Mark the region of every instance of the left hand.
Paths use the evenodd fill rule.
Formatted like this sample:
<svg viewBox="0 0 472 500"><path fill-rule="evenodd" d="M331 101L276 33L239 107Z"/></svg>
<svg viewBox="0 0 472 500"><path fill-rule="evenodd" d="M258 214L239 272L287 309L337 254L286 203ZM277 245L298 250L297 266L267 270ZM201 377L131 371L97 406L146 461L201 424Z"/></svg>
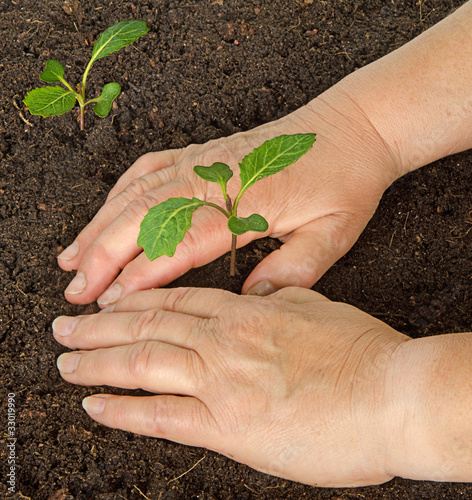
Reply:
<svg viewBox="0 0 472 500"><path fill-rule="evenodd" d="M381 483L393 478L390 459L403 441L396 431L402 418L402 406L396 402L397 382L391 371L397 348L410 339L378 320L348 305L330 301L316 292L300 288L286 288L267 297L239 296L221 290L181 288L144 291L132 293L104 312L76 318L60 317L54 323L54 336L61 344L81 351L60 355L58 366L64 379L72 383L89 386L106 385L132 389L140 388L158 395L145 397L98 395L85 399L84 406L90 416L104 425L214 450L261 471L305 483L322 486L356 486Z"/></svg>

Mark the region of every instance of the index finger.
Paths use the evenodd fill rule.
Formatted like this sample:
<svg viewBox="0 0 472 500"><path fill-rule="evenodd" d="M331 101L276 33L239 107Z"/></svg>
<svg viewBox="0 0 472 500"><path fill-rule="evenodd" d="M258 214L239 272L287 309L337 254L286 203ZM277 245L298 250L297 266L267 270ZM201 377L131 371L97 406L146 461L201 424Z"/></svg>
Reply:
<svg viewBox="0 0 472 500"><path fill-rule="evenodd" d="M204 288L183 287L181 288L173 288L138 291L127 296L102 312L131 312L146 311L150 309L155 309L182 314L191 315L195 317L208 319L216 317L223 309L227 308L229 304L246 298L225 290L220 289Z"/></svg>

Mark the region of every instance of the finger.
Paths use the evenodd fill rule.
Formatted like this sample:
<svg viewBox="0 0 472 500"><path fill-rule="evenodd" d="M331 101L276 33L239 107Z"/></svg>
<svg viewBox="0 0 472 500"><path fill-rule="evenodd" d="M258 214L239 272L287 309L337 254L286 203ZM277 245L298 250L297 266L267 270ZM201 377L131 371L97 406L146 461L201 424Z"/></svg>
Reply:
<svg viewBox="0 0 472 500"><path fill-rule="evenodd" d="M62 377L70 383L88 386L105 385L130 389L136 389L140 388L155 393L166 393L188 395L194 395L203 384L204 367L201 359L195 351L156 341L146 341L128 345L96 350L72 352L60 355L57 361L57 365Z"/></svg>
<svg viewBox="0 0 472 500"><path fill-rule="evenodd" d="M190 315L151 308L150 309L134 312L121 312L109 314L95 314L75 317L61 316L54 320L52 327L56 340L62 344L72 349L82 349L86 350L112 347L146 341L156 340L185 348L194 348L201 343L201 333L204 329L201 319Z"/></svg>
<svg viewBox="0 0 472 500"><path fill-rule="evenodd" d="M227 219L210 208L201 208L194 213L191 228L177 248L173 257L162 256L153 261L149 261L145 254L141 254L127 264L113 283L97 300L100 307L107 307L122 298L136 291L165 286L191 269L205 265L219 257L230 250L231 238L227 228ZM256 237L260 237L258 233L246 233L238 238L238 245L243 246ZM86 300L92 300L97 298L88 293ZM105 279L96 285L104 284ZM99 286L94 289L98 290Z"/></svg>
<svg viewBox="0 0 472 500"><path fill-rule="evenodd" d="M343 219L338 219L334 216L327 216L304 225L293 232L290 238L280 248L267 256L253 271L247 279L242 290L242 294L267 295L284 287L295 286L309 288L341 257L346 253L355 241L352 231L347 230L347 222Z"/></svg>
<svg viewBox="0 0 472 500"><path fill-rule="evenodd" d="M98 212L92 220L77 237L75 241L58 256L58 263L61 268L67 271L77 269L85 253L91 244L119 217L128 209L130 204L137 198L144 195L152 196L153 191L175 180L176 170L168 168L139 178L131 183L121 192L107 202ZM177 185L174 183L169 187L173 188Z"/></svg>
<svg viewBox="0 0 472 500"><path fill-rule="evenodd" d="M162 201L174 196L192 196L191 188L178 181L173 181L158 189L145 194L132 201L126 208L95 240L87 249L79 265L77 276L69 285L65 292L66 297L70 302L78 304L90 303L103 293L120 271L129 262L142 251L137 242L141 222L150 209Z"/></svg>
<svg viewBox="0 0 472 500"><path fill-rule="evenodd" d="M150 152L140 157L120 178L107 196L107 201L111 199L123 191L134 180L160 170L173 166L176 162L181 150L175 149L173 150L169 150L157 152Z"/></svg>
<svg viewBox="0 0 472 500"><path fill-rule="evenodd" d="M198 399L191 397L163 396L139 397L104 395L100 394L85 398L83 402L83 407L91 418L100 423L109 427L144 435L165 439L190 446L211 448L218 452L218 442L221 447L221 436L218 431L218 427L207 407Z"/></svg>
<svg viewBox="0 0 472 500"><path fill-rule="evenodd" d="M184 287L180 288L175 288L148 290L135 292L118 301L115 305L103 311L124 312L136 312L154 309L177 313L198 318L202 318L209 319L218 316L221 311L226 308L229 304L241 299L240 296L228 291L220 289ZM99 316L105 316L103 313Z"/></svg>
<svg viewBox="0 0 472 500"><path fill-rule="evenodd" d="M325 302L323 301L332 302L327 298L319 293L309 289L298 287L294 287L290 286L279 290L270 295L271 297L284 300L296 304L303 304L315 302Z"/></svg>

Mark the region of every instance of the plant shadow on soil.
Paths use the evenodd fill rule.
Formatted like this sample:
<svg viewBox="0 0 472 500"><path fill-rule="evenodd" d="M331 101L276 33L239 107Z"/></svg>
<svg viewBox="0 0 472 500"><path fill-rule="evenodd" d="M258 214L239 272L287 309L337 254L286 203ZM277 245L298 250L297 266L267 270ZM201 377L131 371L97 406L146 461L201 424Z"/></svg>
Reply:
<svg viewBox="0 0 472 500"><path fill-rule="evenodd" d="M353 489L317 489L259 473L212 452L105 428L91 421L81 408L82 397L105 388L74 387L59 377L54 361L64 349L53 340L50 324L57 315L96 311L96 306L78 307L67 304L62 294L71 276L57 268L56 256L94 216L119 176L143 153L205 142L279 118L301 106L351 72L406 43L464 2L456 0L418 2L273 0L161 1L20 0L0 0L1 56L0 68L1 244L0 278L3 292L1 298L0 369L3 393L16 393L18 464L16 498L49 499L280 499L317 498L321 499L472 498L472 486L463 484L420 482L395 479L385 485ZM472 152L465 152L435 163L397 181L384 196L378 210L354 248L313 287L331 299L351 303L408 335L419 336L471 330L470 281L472 276L471 219ZM112 80L119 82L124 90L108 118L101 121L88 110L85 133L78 132L77 111L57 118L44 119L30 116L21 102L27 91L41 83L36 79L49 57L62 61L71 80L79 78L90 55L92 44L105 28L124 19L145 19L152 32L122 51L95 64L89 79L89 95L96 94L101 83ZM186 274L172 285L227 288L237 293L251 269L279 243L264 238L238 252L238 277L228 281L228 256ZM2 442L0 497L6 498L6 448ZM196 467L179 478L203 457Z"/></svg>

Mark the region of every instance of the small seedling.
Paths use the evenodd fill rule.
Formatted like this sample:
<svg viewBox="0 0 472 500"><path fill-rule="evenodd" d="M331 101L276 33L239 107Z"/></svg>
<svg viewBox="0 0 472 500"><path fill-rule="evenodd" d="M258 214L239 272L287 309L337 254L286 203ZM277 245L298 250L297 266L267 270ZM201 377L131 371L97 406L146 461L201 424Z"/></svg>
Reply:
<svg viewBox="0 0 472 500"><path fill-rule="evenodd" d="M198 176L207 181L219 183L227 208L194 197L190 199L182 197L169 199L150 209L142 222L137 242L151 261L163 255L173 257L177 246L183 239L188 229L190 229L193 212L199 207L208 206L215 208L225 215L228 219L227 226L232 235L230 270L230 275L234 277L237 237L249 231L264 232L268 230L269 224L260 214L253 214L246 218L237 216L237 209L241 198L245 191L257 181L277 173L295 162L309 150L315 141L315 134L296 134L279 136L267 141L243 158L240 164L240 175L241 187L233 202L227 192L227 183L234 174L227 164L219 162L214 163L210 167L200 166L195 166L194 171Z"/></svg>
<svg viewBox="0 0 472 500"><path fill-rule="evenodd" d="M96 114L102 118L108 116L114 99L121 93L121 86L115 82L108 83L103 86L100 97L86 101L85 93L87 77L92 66L95 61L111 54L132 43L149 31L145 21L139 20L131 20L118 23L106 29L94 44L91 58L87 65L80 84L76 86L76 92L63 76L65 71L63 66L56 60L52 59L47 61L45 70L40 75L40 79L49 83L61 82L67 89L57 86L51 86L35 88L29 92L23 101L31 114L45 117L62 115L71 110L78 101L80 108L80 129L84 130L84 107L91 103L95 103L93 108Z"/></svg>

